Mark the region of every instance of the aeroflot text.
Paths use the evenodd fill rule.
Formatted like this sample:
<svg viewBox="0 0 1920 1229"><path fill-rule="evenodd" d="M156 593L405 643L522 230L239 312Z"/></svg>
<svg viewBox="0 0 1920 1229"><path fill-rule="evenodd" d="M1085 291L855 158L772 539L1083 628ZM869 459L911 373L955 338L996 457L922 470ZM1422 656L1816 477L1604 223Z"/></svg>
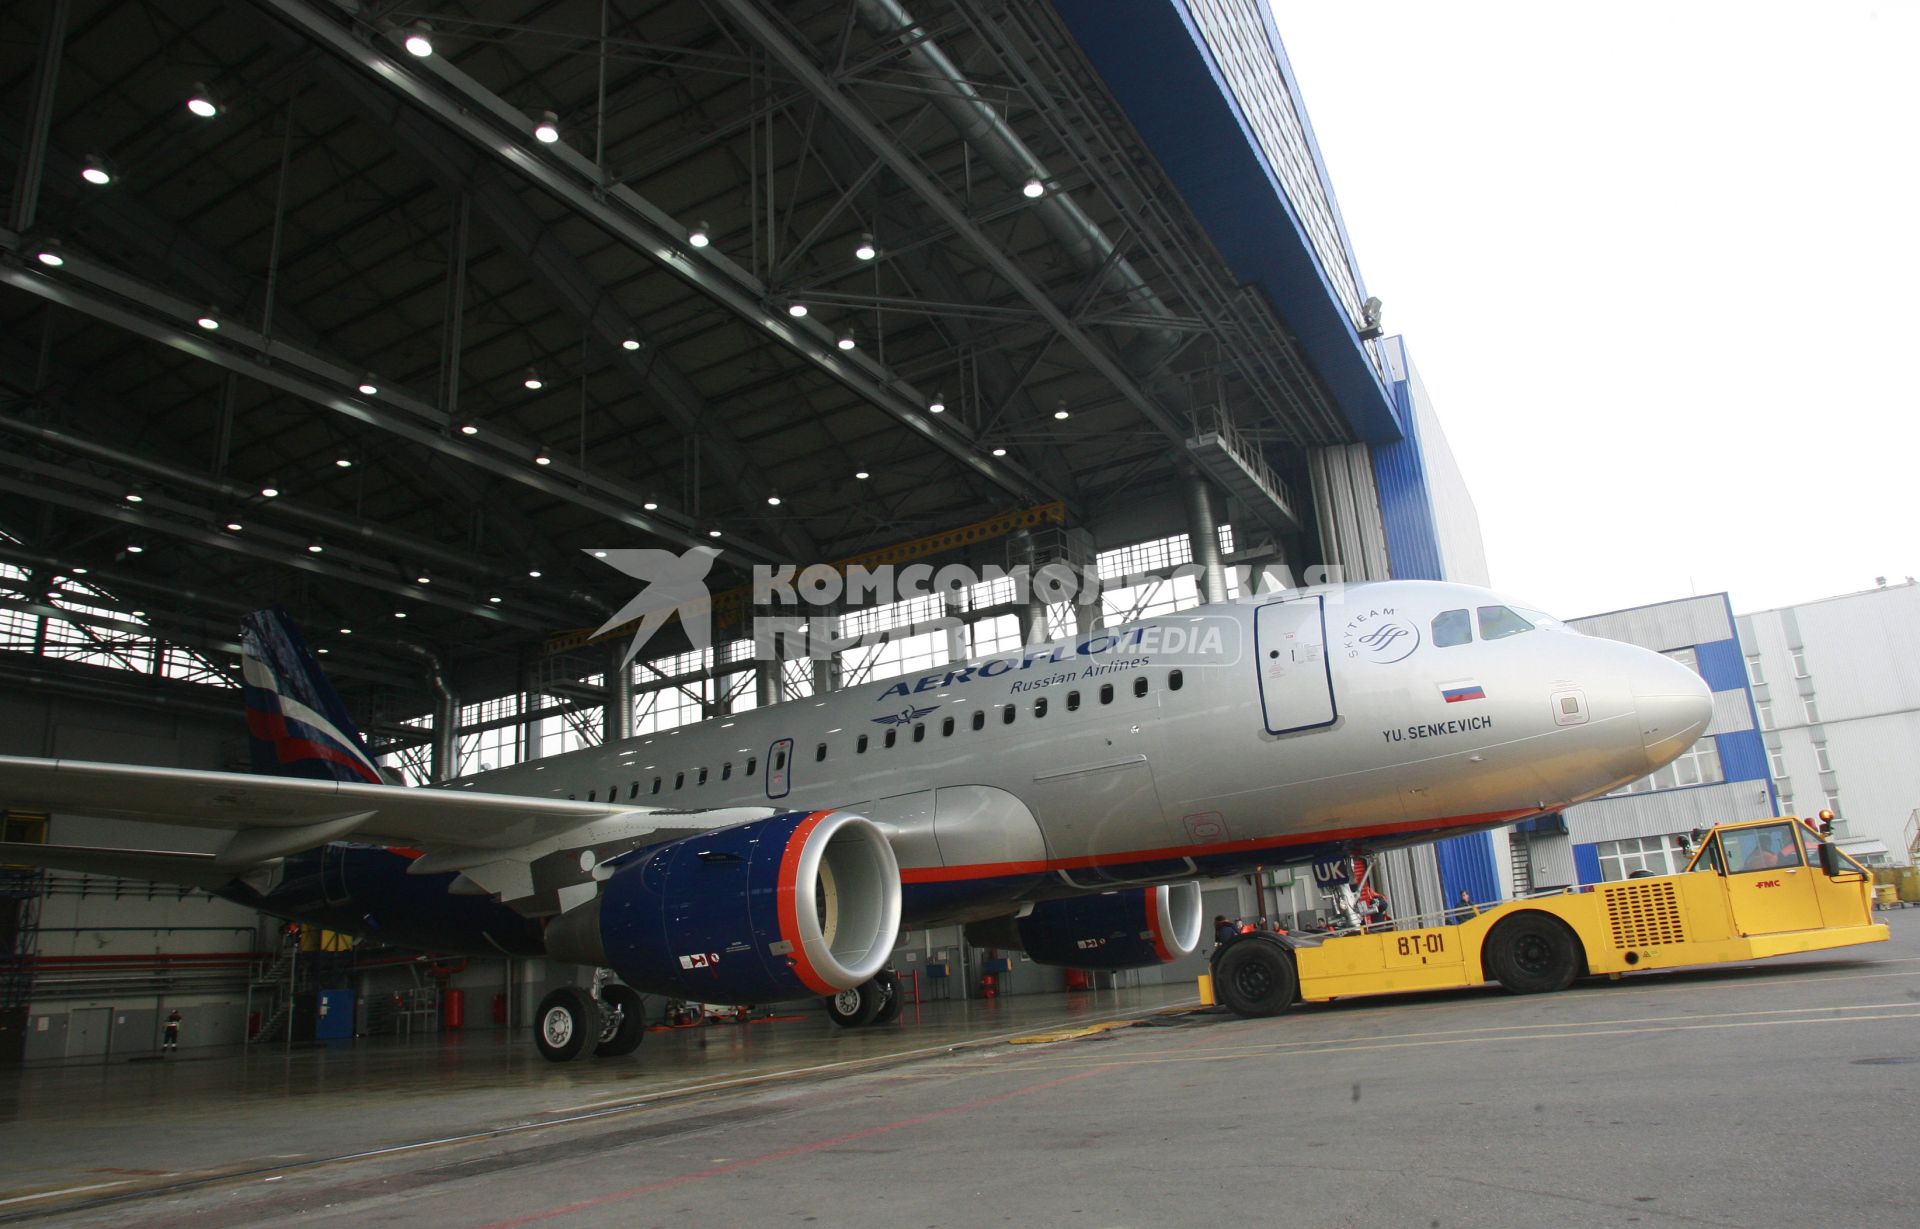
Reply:
<svg viewBox="0 0 1920 1229"><path fill-rule="evenodd" d="M1136 627L1122 634L1099 633L1075 645L1061 645L1030 651L1021 656L997 659L899 681L887 688L876 699L921 694L975 679L989 679L1016 672L1055 666L1076 659L1093 659L1077 677L1092 677L1116 668L1149 665L1155 653L1180 655L1183 660L1198 661L1229 659L1221 624L1211 621L1199 624L1149 625ZM1127 654L1123 660L1110 655ZM1016 683L1014 690L1027 690Z"/></svg>

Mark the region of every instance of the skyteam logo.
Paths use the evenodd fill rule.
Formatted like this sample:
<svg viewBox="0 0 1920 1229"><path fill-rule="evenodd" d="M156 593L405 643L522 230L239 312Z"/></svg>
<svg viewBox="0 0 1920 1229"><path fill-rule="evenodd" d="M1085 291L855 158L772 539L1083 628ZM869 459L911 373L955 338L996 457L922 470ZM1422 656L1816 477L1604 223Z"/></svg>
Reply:
<svg viewBox="0 0 1920 1229"><path fill-rule="evenodd" d="M680 555L661 549L628 549L590 550L586 552L647 586L595 631L597 638L636 619L640 620L622 664L630 664L656 632L677 612L692 649L704 651L711 646L711 595L705 580L720 549L696 545Z"/></svg>
<svg viewBox="0 0 1920 1229"><path fill-rule="evenodd" d="M1392 607L1371 609L1346 623L1343 635L1344 646L1350 659L1364 659L1379 664L1390 664L1404 660L1417 650L1421 642L1419 627L1411 621L1398 616Z"/></svg>

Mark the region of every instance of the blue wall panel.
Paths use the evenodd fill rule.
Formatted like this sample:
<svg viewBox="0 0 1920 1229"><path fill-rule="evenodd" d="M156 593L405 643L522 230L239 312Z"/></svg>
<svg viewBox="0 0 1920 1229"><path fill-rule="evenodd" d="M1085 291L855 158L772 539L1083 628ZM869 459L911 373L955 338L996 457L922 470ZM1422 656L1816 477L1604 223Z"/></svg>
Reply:
<svg viewBox="0 0 1920 1229"><path fill-rule="evenodd" d="M1346 311L1329 284L1304 229L1183 4L1168 0L1146 0L1125 6L1125 18L1117 17L1112 0L1054 0L1054 7L1233 272L1242 281L1257 284L1302 343L1303 352L1359 440L1383 443L1401 438L1404 429Z"/></svg>
<svg viewBox="0 0 1920 1229"><path fill-rule="evenodd" d="M1576 844L1573 848L1573 852L1577 881L1582 885L1601 882L1602 877L1598 860L1596 844Z"/></svg>
<svg viewBox="0 0 1920 1229"><path fill-rule="evenodd" d="M1502 899L1494 856L1493 833L1477 832L1436 842L1435 847L1446 908L1453 908L1462 890L1466 890L1475 903L1484 904Z"/></svg>
<svg viewBox="0 0 1920 1229"><path fill-rule="evenodd" d="M1770 774L1768 760L1762 735L1756 729L1715 736L1723 777L1729 781L1769 779Z"/></svg>
<svg viewBox="0 0 1920 1229"><path fill-rule="evenodd" d="M1380 503L1392 579L1446 580L1422 449L1407 381L1396 381L1393 387L1394 400L1408 435L1401 442L1375 445L1370 452Z"/></svg>
<svg viewBox="0 0 1920 1229"><path fill-rule="evenodd" d="M1736 639L1729 639L1696 646L1696 655L1700 673L1712 691L1747 690L1748 682L1744 658Z"/></svg>

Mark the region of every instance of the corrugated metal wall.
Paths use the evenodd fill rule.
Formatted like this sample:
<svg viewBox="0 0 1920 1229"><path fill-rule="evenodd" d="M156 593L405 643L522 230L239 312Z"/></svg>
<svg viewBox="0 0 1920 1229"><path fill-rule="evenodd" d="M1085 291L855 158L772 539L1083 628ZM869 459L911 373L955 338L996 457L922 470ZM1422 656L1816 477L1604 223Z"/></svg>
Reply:
<svg viewBox="0 0 1920 1229"><path fill-rule="evenodd" d="M1366 444L1353 444L1311 449L1307 455L1324 562L1343 567L1346 580L1383 580L1392 577L1379 498Z"/></svg>
<svg viewBox="0 0 1920 1229"><path fill-rule="evenodd" d="M1662 651L1675 648L1708 644L1727 640L1735 636L1725 594L1713 594L1665 603L1569 620L1570 624L1586 634L1623 641Z"/></svg>

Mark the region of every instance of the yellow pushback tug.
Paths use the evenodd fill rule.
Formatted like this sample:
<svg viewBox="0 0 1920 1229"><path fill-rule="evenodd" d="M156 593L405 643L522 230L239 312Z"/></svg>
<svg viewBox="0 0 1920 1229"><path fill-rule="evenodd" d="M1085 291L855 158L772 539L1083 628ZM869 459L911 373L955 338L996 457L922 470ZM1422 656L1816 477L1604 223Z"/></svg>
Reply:
<svg viewBox="0 0 1920 1229"><path fill-rule="evenodd" d="M1694 853L1685 873L1640 877L1493 905L1447 925L1416 929L1389 929L1323 938L1248 933L1223 944L1211 957L1212 983L1220 1002L1241 1015L1270 1017L1296 1002L1476 985L1492 979L1514 994L1560 991L1582 975L1618 976L1630 971L1739 961L1888 940L1888 926L1872 921L1873 877L1807 821L1781 817L1724 824L1696 836Z"/></svg>

